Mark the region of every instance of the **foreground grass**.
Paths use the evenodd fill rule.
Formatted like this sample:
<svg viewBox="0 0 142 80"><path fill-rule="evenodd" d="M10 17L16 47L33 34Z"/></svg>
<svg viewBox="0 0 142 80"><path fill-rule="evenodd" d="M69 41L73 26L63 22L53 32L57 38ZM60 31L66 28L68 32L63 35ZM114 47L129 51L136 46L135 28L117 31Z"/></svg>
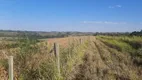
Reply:
<svg viewBox="0 0 142 80"><path fill-rule="evenodd" d="M14 75L15 79L22 80L99 80L97 79L106 80L117 80L115 79L122 80L141 80L139 79L142 73L141 70L141 65L142 59L141 54L142 50L141 48L137 49L127 42L119 38L115 37L115 38L108 36L97 36L97 39L93 37L86 37L81 39L83 39L83 43L81 44L79 38L75 37L76 38L68 39L71 41L67 41L67 45L65 45L66 41L60 41L62 42L60 46L60 76L57 69L57 65L56 58L54 54L53 45L52 43L48 43L48 39L47 41L37 42L34 40L26 39L18 42L18 48L10 50L6 49L4 50L6 55L13 55L14 57ZM0 66L4 67L7 72L8 72L8 68L7 59L1 57L0 62Z"/></svg>
<svg viewBox="0 0 142 80"><path fill-rule="evenodd" d="M24 39L26 40L21 40L18 42L19 44L17 49L10 54L9 54L9 50L8 52L6 48L6 55L12 55L14 56L14 70L15 74L14 74L16 79L21 80L67 80L72 78L71 74L72 75L73 75L74 67L78 65L83 61L81 60L84 55L84 51L86 48L86 40L85 42L81 44L79 43L79 39L75 39L69 43L68 43L69 45L65 47L60 46L60 65L61 73L60 77L58 73L57 66L56 57L55 57L53 49L53 45L46 43L48 42L43 42L37 43L36 40ZM2 59L0 60L1 66L5 67L6 70L8 70L8 68L7 59Z"/></svg>

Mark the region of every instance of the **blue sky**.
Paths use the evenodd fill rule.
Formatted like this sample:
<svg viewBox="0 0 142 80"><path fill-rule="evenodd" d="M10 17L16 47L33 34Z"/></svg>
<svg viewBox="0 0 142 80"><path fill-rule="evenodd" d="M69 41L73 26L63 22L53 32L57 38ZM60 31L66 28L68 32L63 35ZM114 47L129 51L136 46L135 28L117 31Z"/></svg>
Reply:
<svg viewBox="0 0 142 80"><path fill-rule="evenodd" d="M140 31L142 28L142 0L0 0L0 29L7 30L20 30L41 31L73 31L92 32L113 32Z"/></svg>

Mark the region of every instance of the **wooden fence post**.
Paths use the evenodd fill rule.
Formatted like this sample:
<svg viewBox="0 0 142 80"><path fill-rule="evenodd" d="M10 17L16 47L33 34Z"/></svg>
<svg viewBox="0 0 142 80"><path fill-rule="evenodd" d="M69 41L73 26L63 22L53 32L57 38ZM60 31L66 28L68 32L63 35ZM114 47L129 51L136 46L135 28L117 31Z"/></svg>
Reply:
<svg viewBox="0 0 142 80"><path fill-rule="evenodd" d="M9 80L13 80L13 56L9 56Z"/></svg>
<svg viewBox="0 0 142 80"><path fill-rule="evenodd" d="M81 37L80 40L80 44L82 44L83 43Z"/></svg>
<svg viewBox="0 0 142 80"><path fill-rule="evenodd" d="M57 67L58 73L59 78L60 76L60 62L59 49L59 44L58 43L54 43L54 52L56 59Z"/></svg>

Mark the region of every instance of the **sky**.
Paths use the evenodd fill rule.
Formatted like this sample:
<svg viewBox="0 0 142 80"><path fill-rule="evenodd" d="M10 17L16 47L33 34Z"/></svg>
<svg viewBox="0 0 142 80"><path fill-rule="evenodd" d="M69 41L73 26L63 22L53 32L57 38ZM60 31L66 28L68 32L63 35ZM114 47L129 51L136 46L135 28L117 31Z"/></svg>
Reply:
<svg viewBox="0 0 142 80"><path fill-rule="evenodd" d="M142 28L142 0L0 0L0 29L3 30L17 30L38 31L71 31L90 32L123 32L140 31Z"/></svg>

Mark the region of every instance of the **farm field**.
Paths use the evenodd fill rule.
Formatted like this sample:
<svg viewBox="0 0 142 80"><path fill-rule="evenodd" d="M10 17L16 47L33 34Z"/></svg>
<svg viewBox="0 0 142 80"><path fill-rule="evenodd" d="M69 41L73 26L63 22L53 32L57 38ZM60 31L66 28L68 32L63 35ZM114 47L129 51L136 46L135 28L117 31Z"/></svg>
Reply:
<svg viewBox="0 0 142 80"><path fill-rule="evenodd" d="M15 42L9 42L8 44L14 44L11 46L5 46L3 45L8 45L7 44L2 42L0 43L1 47L0 52L0 80L8 80L8 56L12 55L14 58L14 80L141 80L142 78L142 37L132 36L118 36L82 36L78 37L73 37L57 38L53 38L47 39L37 42L33 40L33 41L26 39L25 41ZM57 58L54 52L54 44L55 42L59 44L59 67L57 67ZM13 47L16 43L17 47Z"/></svg>

